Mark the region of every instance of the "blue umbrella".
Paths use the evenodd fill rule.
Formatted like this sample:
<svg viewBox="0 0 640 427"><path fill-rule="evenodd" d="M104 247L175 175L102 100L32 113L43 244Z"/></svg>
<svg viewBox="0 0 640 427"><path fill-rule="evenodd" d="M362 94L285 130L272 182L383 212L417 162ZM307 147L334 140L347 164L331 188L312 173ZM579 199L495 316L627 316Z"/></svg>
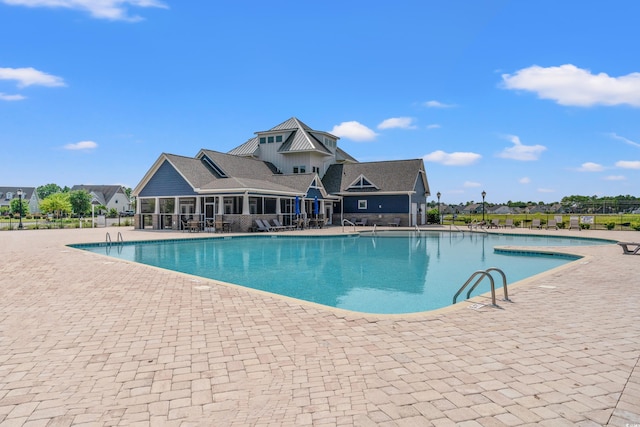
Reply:
<svg viewBox="0 0 640 427"><path fill-rule="evenodd" d="M295 213L296 215L300 215L300 201L298 196L296 196L295 199Z"/></svg>
<svg viewBox="0 0 640 427"><path fill-rule="evenodd" d="M319 207L317 195L316 197L315 195L314 200L314 213L317 217L318 213Z"/></svg>

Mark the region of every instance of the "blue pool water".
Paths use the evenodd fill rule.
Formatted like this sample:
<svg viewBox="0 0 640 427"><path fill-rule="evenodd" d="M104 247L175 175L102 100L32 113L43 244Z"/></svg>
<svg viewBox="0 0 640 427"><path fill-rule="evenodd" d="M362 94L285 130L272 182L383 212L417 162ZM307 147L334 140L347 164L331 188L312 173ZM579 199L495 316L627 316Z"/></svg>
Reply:
<svg viewBox="0 0 640 427"><path fill-rule="evenodd" d="M511 283L556 267L576 259L564 256L520 256L494 252L494 246L570 246L609 243L601 241L552 237L466 233L423 232L399 235L379 233L375 235L321 237L269 235L127 243L120 245L75 245L83 249L127 260L244 286L347 310L370 313L405 313L426 311L451 305L453 296L474 271L495 267L502 269ZM489 280L483 280L472 296L489 291ZM496 289L498 297L502 297L501 280L496 276Z"/></svg>

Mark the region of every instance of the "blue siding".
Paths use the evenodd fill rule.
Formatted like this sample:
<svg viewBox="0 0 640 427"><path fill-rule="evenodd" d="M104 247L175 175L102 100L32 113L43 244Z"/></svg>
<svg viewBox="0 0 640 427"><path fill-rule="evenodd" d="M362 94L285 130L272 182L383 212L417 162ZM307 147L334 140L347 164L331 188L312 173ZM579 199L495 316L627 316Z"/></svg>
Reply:
<svg viewBox="0 0 640 427"><path fill-rule="evenodd" d="M312 199L316 196L319 198L317 199L322 199L322 194L320 190L316 188L309 188L306 196L307 198L311 198Z"/></svg>
<svg viewBox="0 0 640 427"><path fill-rule="evenodd" d="M348 214L369 213L377 214L398 213L409 213L409 199L408 195L381 195L371 194L373 195L359 196L345 196L343 199L343 212ZM367 200L367 209L358 209L358 200Z"/></svg>
<svg viewBox="0 0 640 427"><path fill-rule="evenodd" d="M166 159L139 194L139 197L159 197L178 196L195 195L197 194L193 189L172 166Z"/></svg>
<svg viewBox="0 0 640 427"><path fill-rule="evenodd" d="M416 184L414 189L415 193L415 194L412 195L412 202L417 204L426 203L426 198L425 194L426 190L422 179L419 174L416 180Z"/></svg>

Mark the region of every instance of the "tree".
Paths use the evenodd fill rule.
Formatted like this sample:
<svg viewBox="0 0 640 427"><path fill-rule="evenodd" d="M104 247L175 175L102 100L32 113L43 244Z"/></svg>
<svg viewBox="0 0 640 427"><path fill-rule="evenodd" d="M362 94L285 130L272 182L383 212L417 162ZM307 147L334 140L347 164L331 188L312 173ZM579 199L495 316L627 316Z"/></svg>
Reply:
<svg viewBox="0 0 640 427"><path fill-rule="evenodd" d="M52 183L48 184L37 187L36 191L38 196L40 200L43 200L52 194L62 192L62 188L56 184Z"/></svg>
<svg viewBox="0 0 640 427"><path fill-rule="evenodd" d="M69 193L64 193L60 192L52 194L43 200L40 204L40 210L45 213L49 213L53 214L58 218L64 214L68 214L72 211L72 207L69 198Z"/></svg>
<svg viewBox="0 0 640 427"><path fill-rule="evenodd" d="M69 197L69 201L73 210L74 214L81 215L88 214L91 209L91 195L85 190L76 190L68 193Z"/></svg>
<svg viewBox="0 0 640 427"><path fill-rule="evenodd" d="M29 204L27 200L18 198L13 198L10 202L10 211L14 214L18 214L22 216L26 215L29 211Z"/></svg>

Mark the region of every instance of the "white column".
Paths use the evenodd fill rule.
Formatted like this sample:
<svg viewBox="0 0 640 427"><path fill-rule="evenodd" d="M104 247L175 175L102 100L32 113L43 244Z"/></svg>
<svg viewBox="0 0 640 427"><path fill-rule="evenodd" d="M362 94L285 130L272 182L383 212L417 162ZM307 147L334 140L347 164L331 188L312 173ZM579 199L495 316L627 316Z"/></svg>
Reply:
<svg viewBox="0 0 640 427"><path fill-rule="evenodd" d="M217 199L218 200L217 207L217 214L221 216L224 215L224 197L222 196L218 196Z"/></svg>
<svg viewBox="0 0 640 427"><path fill-rule="evenodd" d="M279 215L282 213L281 210L281 199L282 198L278 197L276 199L276 214Z"/></svg>
<svg viewBox="0 0 640 427"><path fill-rule="evenodd" d="M244 193L243 198L242 214L245 215L249 215L250 213L249 202L249 198L248 193Z"/></svg>

